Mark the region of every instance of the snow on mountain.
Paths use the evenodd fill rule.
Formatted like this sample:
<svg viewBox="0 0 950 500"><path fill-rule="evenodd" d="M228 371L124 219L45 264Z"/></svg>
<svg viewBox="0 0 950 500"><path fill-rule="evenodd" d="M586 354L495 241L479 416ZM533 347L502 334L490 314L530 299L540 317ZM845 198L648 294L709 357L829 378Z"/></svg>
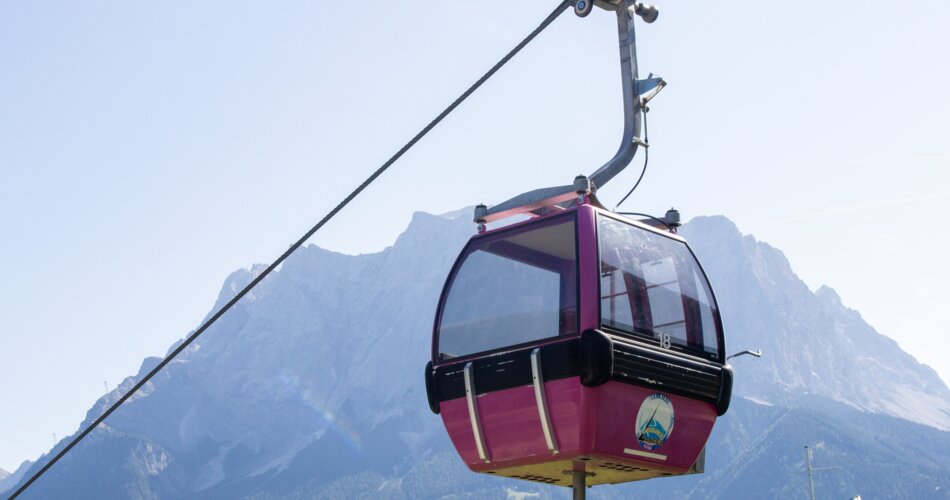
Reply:
<svg viewBox="0 0 950 500"><path fill-rule="evenodd" d="M736 393L768 401L776 398L785 401L807 394L820 395L867 411L884 413L950 431L950 391L934 370L917 362L891 339L877 332L863 320L859 313L843 305L842 300L831 288L824 286L813 293L795 274L782 252L747 235L743 236L732 222L724 217L698 217L682 228L681 234L689 240L704 264L720 300L727 333L727 347L731 352L747 348L761 348L765 356L755 361L757 376L738 379Z"/></svg>
<svg viewBox="0 0 950 500"><path fill-rule="evenodd" d="M393 246L374 254L350 256L312 246L303 247L37 483L24 498L71 497L106 498L290 498L379 496L393 498L498 495L507 488L550 495L550 490L468 473L452 452L439 418L429 414L422 385L422 368L427 360L435 305L445 277L461 246L474 231L466 210L447 217L418 213ZM830 289L808 290L779 251L742 233L725 217L698 217L682 228L708 271L723 311L729 351L761 347L762 359L737 359L736 406L716 428L706 476L690 478L681 496L740 495L739 476L712 469L740 462L748 475L779 484L798 473L794 463L768 474L783 449L767 443L810 439L816 416L827 419L825 439L837 438L849 461L864 467L856 478L887 492L886 470L876 466L893 460L914 473L921 488L950 487L945 457L925 445L950 442L950 434L917 426L901 418L940 429L950 429L950 392L932 370L919 364L889 339L875 332ZM867 432L911 447L913 454L888 458L883 449L862 456ZM88 423L159 361L146 358L139 372L95 404L86 415ZM215 309L260 272L260 266L233 272L222 288ZM723 484L705 487L695 482L714 476ZM867 421L861 434L843 421Z"/></svg>
<svg viewBox="0 0 950 500"><path fill-rule="evenodd" d="M1 468L0 469L0 481L10 476L12 474Z"/></svg>

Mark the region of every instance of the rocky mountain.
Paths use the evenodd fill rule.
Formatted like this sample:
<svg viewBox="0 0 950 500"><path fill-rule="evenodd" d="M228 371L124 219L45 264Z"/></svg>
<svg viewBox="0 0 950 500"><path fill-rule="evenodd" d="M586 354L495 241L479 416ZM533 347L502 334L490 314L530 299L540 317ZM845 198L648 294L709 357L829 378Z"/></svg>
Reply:
<svg viewBox="0 0 950 500"><path fill-rule="evenodd" d="M27 470L31 468L34 462L30 461L24 461L13 473L0 469L0 493L1 493L10 489L19 482Z"/></svg>
<svg viewBox="0 0 950 500"><path fill-rule="evenodd" d="M20 498L475 498L535 495L539 498L564 498L566 490L469 473L455 455L438 418L427 409L421 375L428 353L435 304L444 279L459 249L474 229L466 216L440 216L418 213L393 246L374 254L349 256L312 246L304 247ZM816 475L816 489L824 496L879 498L950 498L950 392L934 371L916 362L888 338L876 333L828 287L813 293L794 273L781 252L742 233L724 217L699 217L682 228L709 272L723 311L729 351L759 347L766 354L760 359L737 358L734 407L716 426L708 448L706 474L594 489L592 497L772 498L805 495L804 444L814 445L816 466L837 465L843 468ZM159 360L147 358L140 371L90 408L89 422ZM225 283L215 307L227 300L260 270L254 267L234 272Z"/></svg>
<svg viewBox="0 0 950 500"><path fill-rule="evenodd" d="M700 217L683 227L681 234L688 239L703 262L719 297L729 336L727 341L731 351L748 347L759 348L769 354L756 361L756 376L739 378L736 389L738 393L761 401L788 404L810 395L825 397L866 411L887 414L950 431L950 391L934 370L917 362L891 339L877 332L863 320L858 312L846 307L835 291L825 285L813 293L794 273L788 261L780 251L747 235L743 237L732 222L723 217Z"/></svg>

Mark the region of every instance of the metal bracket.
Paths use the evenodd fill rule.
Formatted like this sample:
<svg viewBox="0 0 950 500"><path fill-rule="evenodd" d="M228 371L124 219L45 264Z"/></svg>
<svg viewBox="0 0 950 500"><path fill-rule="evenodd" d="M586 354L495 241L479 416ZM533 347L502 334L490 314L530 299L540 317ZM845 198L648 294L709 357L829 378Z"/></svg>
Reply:
<svg viewBox="0 0 950 500"><path fill-rule="evenodd" d="M637 80L638 93L640 98L641 109L646 113L647 109L646 104L667 85L666 81L660 77L655 77L651 72L647 79Z"/></svg>
<svg viewBox="0 0 950 500"><path fill-rule="evenodd" d="M564 209L579 201L581 197L588 195L593 192L593 187L589 179L585 176L579 174L571 185L543 188L524 193L489 209L484 205L475 206L473 221L480 225L484 224L519 214L529 213L540 215L555 210Z"/></svg>

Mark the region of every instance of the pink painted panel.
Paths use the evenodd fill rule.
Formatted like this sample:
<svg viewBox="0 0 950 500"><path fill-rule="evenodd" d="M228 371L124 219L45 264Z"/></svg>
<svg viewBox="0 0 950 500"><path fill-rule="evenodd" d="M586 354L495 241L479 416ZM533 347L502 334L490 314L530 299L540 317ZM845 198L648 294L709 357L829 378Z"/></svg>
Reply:
<svg viewBox="0 0 950 500"><path fill-rule="evenodd" d="M478 398L478 405L487 442L493 462L492 468L505 464L528 463L549 457L550 453L546 447L536 403L533 386L525 386L486 394Z"/></svg>
<svg viewBox="0 0 950 500"><path fill-rule="evenodd" d="M578 253L578 259L580 279L580 331L600 328L599 307L599 264L597 252L595 209L587 204L577 207L577 226L579 246Z"/></svg>
<svg viewBox="0 0 950 500"><path fill-rule="evenodd" d="M596 400L597 414L595 453L612 455L620 459L641 461L651 467L668 469L673 472L684 472L696 461L711 432L716 416L714 405L646 388L629 385L614 381L590 390L592 398ZM638 440L637 417L642 405L646 404L648 413L654 404L645 400L656 393L663 394L673 405L673 425L665 442L654 449L643 446ZM655 458L630 453L625 450L656 455Z"/></svg>
<svg viewBox="0 0 950 500"><path fill-rule="evenodd" d="M464 397L441 402L440 409L440 415L449 437L463 461L471 468L479 464L479 458L470 423L466 400Z"/></svg>
<svg viewBox="0 0 950 500"><path fill-rule="evenodd" d="M581 385L578 376L546 382L545 386L548 404L555 435L560 449L560 454L569 456L583 453L592 447L593 441L593 435L584 424L590 409L584 402L587 394L587 389Z"/></svg>
<svg viewBox="0 0 950 500"><path fill-rule="evenodd" d="M666 441L654 449L647 449L638 442L637 415L643 402L658 391L612 381L595 388L584 388L575 377L546 382L546 392L554 430L560 450L557 458L587 455L612 456L619 460L640 462L643 466L678 473L684 472L692 466L707 441L717 415L714 405L660 392L672 403L674 423ZM548 451L543 435L532 386L525 386L483 395L477 398L483 430L492 461L487 464L479 460L465 398L442 402L441 416L452 441L462 459L471 469L479 471L543 462L556 457ZM642 456L644 452L655 456Z"/></svg>
<svg viewBox="0 0 950 500"><path fill-rule="evenodd" d="M483 471L498 468L542 462L554 456L548 450L544 437L533 388L531 385L480 395L477 400L483 431L492 462L486 465L479 458L471 427L466 399L462 398L443 402L441 406L441 416L452 441L462 459L470 468ZM588 428L581 423L586 409L581 405L585 389L575 377L546 382L545 388L555 436L563 457L580 453L581 442L592 443L592 431L585 441L581 434Z"/></svg>

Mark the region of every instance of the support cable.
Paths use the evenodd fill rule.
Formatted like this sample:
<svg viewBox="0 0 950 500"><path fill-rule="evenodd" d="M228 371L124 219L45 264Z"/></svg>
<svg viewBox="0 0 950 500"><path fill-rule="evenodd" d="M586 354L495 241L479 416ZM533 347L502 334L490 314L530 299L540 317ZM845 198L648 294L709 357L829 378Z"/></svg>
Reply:
<svg viewBox="0 0 950 500"><path fill-rule="evenodd" d="M537 27L455 100L365 180L353 191L264 270L181 343L174 351L167 356L103 413L81 432L10 496L8 500L13 500L20 495L98 426L185 349L282 263L411 148L445 118L558 17L571 4L571 0L563 0Z"/></svg>
<svg viewBox="0 0 950 500"><path fill-rule="evenodd" d="M634 185L627 193L615 206L613 210L616 212L620 205L626 201L629 197L637 188L643 179L646 172L649 160L649 144L647 120L648 109L644 106L642 116L643 116L644 140L643 142L644 146L644 161L640 175Z"/></svg>

